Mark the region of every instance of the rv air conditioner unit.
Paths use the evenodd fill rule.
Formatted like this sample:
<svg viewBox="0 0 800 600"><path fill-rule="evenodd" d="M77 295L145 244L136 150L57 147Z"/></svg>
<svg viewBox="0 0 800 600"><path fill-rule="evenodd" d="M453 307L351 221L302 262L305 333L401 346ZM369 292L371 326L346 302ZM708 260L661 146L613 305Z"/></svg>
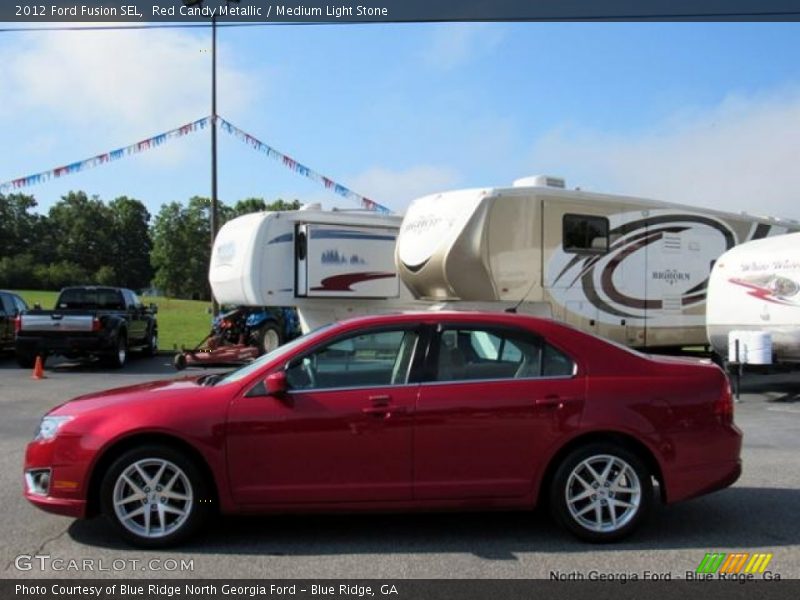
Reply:
<svg viewBox="0 0 800 600"><path fill-rule="evenodd" d="M513 183L513 187L548 187L552 188L565 189L566 185L565 181L563 178L544 175L538 175L534 176L517 179Z"/></svg>

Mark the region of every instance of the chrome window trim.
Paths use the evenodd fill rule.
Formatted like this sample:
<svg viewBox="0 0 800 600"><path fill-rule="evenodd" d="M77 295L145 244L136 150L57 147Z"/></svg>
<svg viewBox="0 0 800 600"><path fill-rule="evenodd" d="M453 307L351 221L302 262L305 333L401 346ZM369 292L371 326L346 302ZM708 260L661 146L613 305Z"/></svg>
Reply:
<svg viewBox="0 0 800 600"><path fill-rule="evenodd" d="M331 392L351 391L392 388L398 388L417 387L423 384L420 383L406 383L402 384L391 384L379 385L357 386L342 387L320 388L294 389L287 389L287 395L309 393L314 392L318 393Z"/></svg>
<svg viewBox="0 0 800 600"><path fill-rule="evenodd" d="M349 391L353 391L373 389L418 387L429 385L464 384L510 382L550 381L557 380L567 380L577 378L578 374L567 375L544 377L504 378L482 379L465 379L442 381L427 381L412 383L362 386L339 387L333 388L311 388L299 390L287 390L287 394L292 394L316 392Z"/></svg>

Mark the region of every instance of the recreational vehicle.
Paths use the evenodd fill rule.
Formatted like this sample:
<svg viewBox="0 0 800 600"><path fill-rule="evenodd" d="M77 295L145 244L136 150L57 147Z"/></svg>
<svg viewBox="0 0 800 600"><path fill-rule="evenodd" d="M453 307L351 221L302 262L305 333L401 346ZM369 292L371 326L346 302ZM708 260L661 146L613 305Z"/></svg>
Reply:
<svg viewBox="0 0 800 600"><path fill-rule="evenodd" d="M453 191L421 197L411 204L403 221L397 243L396 263L401 279L417 298L441 301L459 300L526 305L529 312L559 319L588 332L637 348L671 348L706 344L705 317L706 290L714 261L723 253L740 243L800 229L794 222L722 212L638 198L568 190L561 178L539 176L516 181L512 187Z"/></svg>
<svg viewBox="0 0 800 600"><path fill-rule="evenodd" d="M393 312L428 306L415 300L398 278L394 262L395 244L402 217L363 211L323 211L315 206L297 211L251 213L231 220L220 229L213 246L208 278L214 295L219 303L246 306L296 306L303 331L307 332L322 325L353 316Z"/></svg>
<svg viewBox="0 0 800 600"><path fill-rule="evenodd" d="M735 247L718 258L711 273L708 288L706 325L709 343L719 355L734 362L765 364L778 363L800 363L800 232L748 242ZM735 338L743 342L738 360L729 350ZM751 340L760 341L758 348L762 351L751 357L753 349L744 347Z"/></svg>

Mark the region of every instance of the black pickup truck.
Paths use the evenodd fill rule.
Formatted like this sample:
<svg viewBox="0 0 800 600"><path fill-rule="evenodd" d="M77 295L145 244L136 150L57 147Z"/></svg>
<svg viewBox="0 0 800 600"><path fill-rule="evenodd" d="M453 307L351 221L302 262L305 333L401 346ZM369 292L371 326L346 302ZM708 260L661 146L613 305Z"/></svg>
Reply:
<svg viewBox="0 0 800 600"><path fill-rule="evenodd" d="M82 286L65 288L60 292L54 310L42 310L38 308L27 311L18 318L15 345L17 361L21 367L28 368L33 367L37 354L44 359L49 355L57 354L70 358L98 357L110 366L120 368L125 364L129 350L136 348L150 355L157 353L158 334L155 305L146 308L131 290L111 287Z"/></svg>

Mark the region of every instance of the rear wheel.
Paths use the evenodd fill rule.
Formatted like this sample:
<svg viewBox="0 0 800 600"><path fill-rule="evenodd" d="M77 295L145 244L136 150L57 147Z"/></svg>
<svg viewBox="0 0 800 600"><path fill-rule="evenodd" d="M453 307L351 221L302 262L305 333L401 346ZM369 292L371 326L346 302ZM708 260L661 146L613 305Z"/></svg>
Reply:
<svg viewBox="0 0 800 600"><path fill-rule="evenodd" d="M106 361L109 366L113 368L122 368L127 361L128 348L127 343L127 336L125 332L121 331L116 338L116 342L114 345L115 349L106 357Z"/></svg>
<svg viewBox="0 0 800 600"><path fill-rule="evenodd" d="M162 445L150 445L128 451L114 462L103 477L100 492L103 513L115 526L124 539L134 545L145 548L158 548L173 545L186 539L194 533L211 514L212 506L209 485L198 466L183 453L171 447Z"/></svg>
<svg viewBox="0 0 800 600"><path fill-rule="evenodd" d="M554 476L550 493L550 505L556 519L568 530L581 539L592 542L609 542L621 539L632 533L644 518L651 506L653 494L651 475L645 464L638 456L624 448L609 443L597 443L578 448L567 456L559 466Z"/></svg>
<svg viewBox="0 0 800 600"><path fill-rule="evenodd" d="M18 365L22 368L29 369L35 366L36 355L29 354L25 353L17 352L16 354L16 358ZM43 358L43 364L44 362L44 356Z"/></svg>

